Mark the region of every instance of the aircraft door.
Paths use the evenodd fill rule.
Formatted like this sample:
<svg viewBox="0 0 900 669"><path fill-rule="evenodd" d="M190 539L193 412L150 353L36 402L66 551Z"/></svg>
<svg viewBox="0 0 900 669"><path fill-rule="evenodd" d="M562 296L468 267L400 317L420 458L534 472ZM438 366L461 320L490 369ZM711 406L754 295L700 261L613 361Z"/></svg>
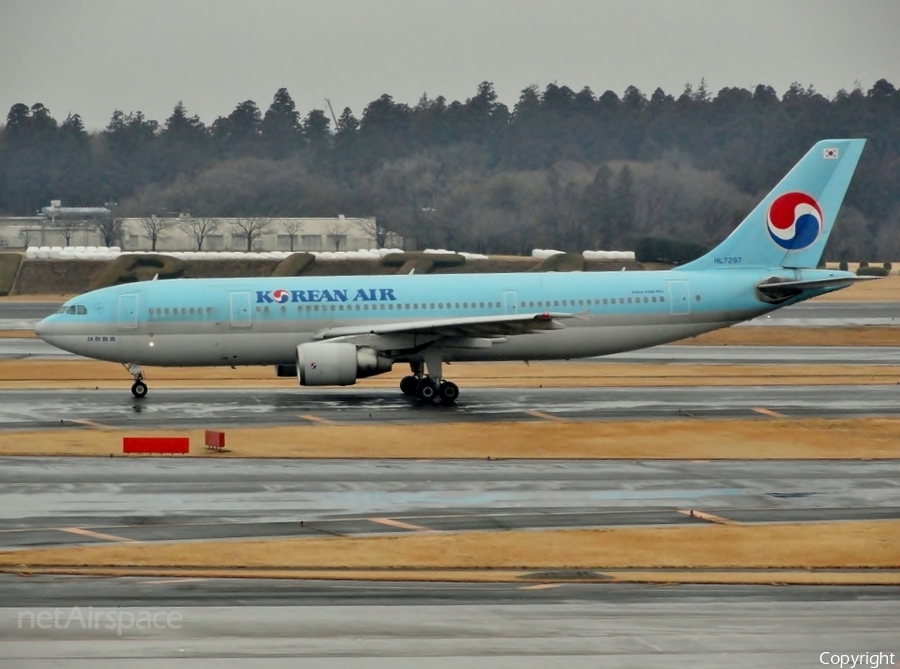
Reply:
<svg viewBox="0 0 900 669"><path fill-rule="evenodd" d="M518 314L517 294L515 291L504 291L504 300L505 312L507 315Z"/></svg>
<svg viewBox="0 0 900 669"><path fill-rule="evenodd" d="M139 295L135 293L120 295L118 301L118 328L122 331L132 331L137 329L138 323L138 311Z"/></svg>
<svg viewBox="0 0 900 669"><path fill-rule="evenodd" d="M690 293L688 281L669 281L671 309L671 314L676 315L684 315L690 313Z"/></svg>
<svg viewBox="0 0 900 669"><path fill-rule="evenodd" d="M230 294L231 328L250 328L252 323L251 318L250 292L235 292Z"/></svg>

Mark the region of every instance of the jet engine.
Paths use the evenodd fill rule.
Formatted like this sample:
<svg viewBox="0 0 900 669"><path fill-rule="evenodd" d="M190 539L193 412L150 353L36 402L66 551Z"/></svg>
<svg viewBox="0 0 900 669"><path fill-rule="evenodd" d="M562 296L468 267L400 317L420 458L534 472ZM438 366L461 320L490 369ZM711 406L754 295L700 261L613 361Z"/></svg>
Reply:
<svg viewBox="0 0 900 669"><path fill-rule="evenodd" d="M300 385L316 386L323 385L354 385L357 379L380 374L391 370L394 360L380 355L373 349L348 343L315 342L302 344L297 347L297 374Z"/></svg>

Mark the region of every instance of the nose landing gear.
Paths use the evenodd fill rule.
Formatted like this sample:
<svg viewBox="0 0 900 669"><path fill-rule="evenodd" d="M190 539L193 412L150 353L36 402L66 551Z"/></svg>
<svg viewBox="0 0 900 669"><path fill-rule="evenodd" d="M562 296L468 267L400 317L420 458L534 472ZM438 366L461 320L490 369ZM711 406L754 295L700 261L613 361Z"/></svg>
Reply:
<svg viewBox="0 0 900 669"><path fill-rule="evenodd" d="M142 371L140 365L132 363L127 366L129 373L133 376L134 382L131 388L131 391L135 398L142 399L148 394L148 386L144 381Z"/></svg>

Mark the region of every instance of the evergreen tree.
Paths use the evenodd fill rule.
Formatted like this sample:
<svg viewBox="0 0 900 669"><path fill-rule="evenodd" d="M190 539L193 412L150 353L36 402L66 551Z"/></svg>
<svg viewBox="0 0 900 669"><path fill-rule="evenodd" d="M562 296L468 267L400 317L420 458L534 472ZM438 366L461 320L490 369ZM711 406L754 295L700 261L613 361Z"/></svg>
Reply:
<svg viewBox="0 0 900 669"><path fill-rule="evenodd" d="M90 136L85 129L80 115L70 113L60 126L58 136L58 152L54 165L52 180L52 188L55 198L70 204L89 206L100 202L102 195L96 179L96 169Z"/></svg>
<svg viewBox="0 0 900 669"><path fill-rule="evenodd" d="M247 100L238 104L228 117L218 117L211 126L211 134L214 141L218 144L220 152L231 155L238 155L252 153L257 148L262 120L262 115L254 100Z"/></svg>
<svg viewBox="0 0 900 669"><path fill-rule="evenodd" d="M263 140L270 155L281 157L299 148L302 135L300 115L292 98L286 88L280 88L276 93L260 124L260 128Z"/></svg>
<svg viewBox="0 0 900 669"><path fill-rule="evenodd" d="M104 199L122 198L140 187L171 175L171 173L160 170L157 147L159 128L157 121L145 118L142 112L125 113L120 110L114 110L108 125L101 133L103 150L100 154L99 177Z"/></svg>
<svg viewBox="0 0 900 669"><path fill-rule="evenodd" d="M323 110L314 109L309 112L303 122L302 129L303 136L308 145L312 148L318 150L324 150L330 144L331 136L329 128L331 121L326 115Z"/></svg>
<svg viewBox="0 0 900 669"><path fill-rule="evenodd" d="M40 206L45 206L53 196L52 184L55 160L58 148L57 123L43 103L36 103L29 108L25 104L17 103L11 107L3 133L2 142L4 148L0 168L0 176L5 187L0 190L0 200L7 209L33 215Z"/></svg>
<svg viewBox="0 0 900 669"><path fill-rule="evenodd" d="M183 103L179 101L175 106L171 115L166 121L160 134L162 154L162 168L173 174L180 172L190 174L196 173L205 162L208 149L209 132L197 115L189 116Z"/></svg>
<svg viewBox="0 0 900 669"><path fill-rule="evenodd" d="M635 236L635 193L633 172L629 166L625 164L618 173L613 187L609 204L609 219L612 244L622 248L631 248Z"/></svg>

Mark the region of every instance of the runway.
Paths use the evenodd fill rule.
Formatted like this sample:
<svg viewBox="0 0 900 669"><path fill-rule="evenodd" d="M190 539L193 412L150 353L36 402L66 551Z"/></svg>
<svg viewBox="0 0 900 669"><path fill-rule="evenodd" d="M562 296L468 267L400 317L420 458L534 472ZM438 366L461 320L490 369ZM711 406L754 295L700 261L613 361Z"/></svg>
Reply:
<svg viewBox="0 0 900 669"><path fill-rule="evenodd" d="M132 398L125 381L121 390L0 390L0 426L7 430L78 427L86 420L108 427L149 428L163 425L174 428L309 424L310 418L339 424L378 423L407 423L420 424L468 421L544 420L548 417L564 420L612 420L698 417L709 418L745 418L758 416L760 408L790 417L900 416L900 387L893 385L834 386L768 386L508 389L466 388L456 406L422 404L392 389L155 389L143 400Z"/></svg>
<svg viewBox="0 0 900 669"><path fill-rule="evenodd" d="M900 518L900 461L812 461L775 462L763 461L597 461L457 460L441 461L192 459L22 458L0 458L0 548L12 548L126 541L157 541L284 536L349 536L427 531L489 530L691 524L707 522L684 511L692 509L740 523Z"/></svg>
<svg viewBox="0 0 900 669"><path fill-rule="evenodd" d="M900 325L900 302L822 302L810 301L776 310L768 315L750 321L745 325L812 326L895 325Z"/></svg>
<svg viewBox="0 0 900 669"><path fill-rule="evenodd" d="M0 300L0 330L33 330L35 324L43 318L55 312L63 302L49 302L41 301L23 302L4 301Z"/></svg>
<svg viewBox="0 0 900 669"><path fill-rule="evenodd" d="M9 667L155 667L165 662L180 666L220 668L242 666L270 669L300 666L318 668L394 668L449 667L534 669L552 666L573 669L664 666L677 668L768 667L817 667L822 652L898 652L895 623L900 612L895 588L797 588L722 586L653 587L567 584L556 588L535 590L519 584L391 584L197 580L123 579L105 580L40 577L28 580L0 576L6 608L0 609L0 653ZM98 629L86 629L76 622L65 629L30 629L18 616L60 607L63 620L78 606L83 616L92 605L95 613L128 623L123 613L160 612L173 622L167 630L107 629L106 617Z"/></svg>

